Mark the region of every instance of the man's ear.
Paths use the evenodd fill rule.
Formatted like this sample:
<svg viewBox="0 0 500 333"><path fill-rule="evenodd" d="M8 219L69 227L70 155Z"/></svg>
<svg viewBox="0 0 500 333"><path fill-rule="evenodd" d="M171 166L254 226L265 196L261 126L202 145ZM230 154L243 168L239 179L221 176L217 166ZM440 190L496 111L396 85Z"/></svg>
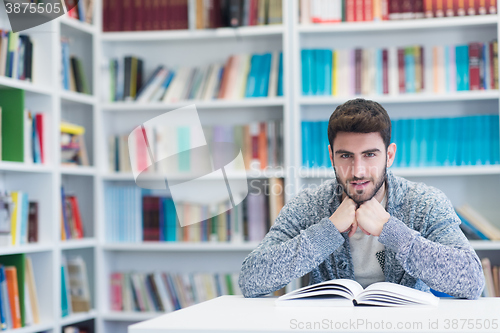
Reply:
<svg viewBox="0 0 500 333"><path fill-rule="evenodd" d="M332 166L334 165L333 160L332 149L330 145L328 145L328 148L330 160L332 164Z"/></svg>
<svg viewBox="0 0 500 333"><path fill-rule="evenodd" d="M395 158L397 147L395 143L391 143L387 149L387 168L389 168L393 163Z"/></svg>

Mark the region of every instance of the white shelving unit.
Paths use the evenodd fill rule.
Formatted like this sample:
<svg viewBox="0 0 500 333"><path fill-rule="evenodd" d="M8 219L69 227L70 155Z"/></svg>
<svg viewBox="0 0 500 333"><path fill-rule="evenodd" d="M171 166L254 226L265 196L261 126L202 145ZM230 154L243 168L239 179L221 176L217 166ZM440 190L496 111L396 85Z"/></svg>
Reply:
<svg viewBox="0 0 500 333"><path fill-rule="evenodd" d="M0 255L23 253L32 257L42 313L42 323L14 331L25 333L45 331L60 332L64 326L94 320L96 332L124 332L129 324L154 317L159 313L119 313L110 311L109 274L113 271L135 270L149 272L157 270L181 272L200 271L238 271L244 258L258 243L142 243L136 244L106 243L104 187L110 183L133 184L133 175L126 173L110 173L107 166L107 139L109 135L126 133L134 127L159 114L191 104L197 107L202 123L214 124L222 120L228 124L280 119L284 122L285 169L228 173L228 178L235 181L275 177L284 178L287 185L286 202L303 188L333 177L333 171L324 169L302 170L301 165L301 120L326 120L336 106L353 97L301 97L300 49L305 48L352 48L360 45L377 46L394 46L412 44L436 45L447 43L463 43L479 40L488 41L499 36L498 15L384 22L320 25L302 25L298 23L298 1L283 1L283 25L233 28L198 31L192 28L185 31L131 32L102 33L101 0L95 0L94 24L90 25L65 17L26 31L36 41L35 82L31 83L0 77L0 89L17 88L26 91L26 106L33 111L48 113L51 129L58 128L61 118L84 125L91 166L85 167L64 167L59 165L59 133L54 129L49 143L50 159L46 165L32 165L0 161L0 183L2 189L25 191L40 204L39 227L39 243L16 247L0 248ZM101 66L103 59L135 55L145 59L145 77L158 65L199 65L225 60L230 54L278 51L283 51L284 96L279 98L259 98L238 100L188 101L171 104L108 103L101 100ZM438 187L444 191L456 206L466 202L479 209L492 221L498 221L496 205L500 196L500 165L475 167L392 169L396 175ZM435 95L362 96L380 102L394 118L411 115L425 117L440 115L452 116L499 112L500 93L496 90ZM83 256L88 268L92 294L93 311L61 318L60 267L62 254L78 254ZM61 59L60 36L72 38L72 51L85 59L86 74L93 92L91 96L62 90L60 81ZM60 241L60 186L78 195L88 237L82 240ZM490 256L495 264L500 262L500 242L470 242L481 256ZM0 28L9 28L3 8L0 3ZM194 1L190 1L190 20L194 17ZM149 180L162 179L162 175L149 175Z"/></svg>

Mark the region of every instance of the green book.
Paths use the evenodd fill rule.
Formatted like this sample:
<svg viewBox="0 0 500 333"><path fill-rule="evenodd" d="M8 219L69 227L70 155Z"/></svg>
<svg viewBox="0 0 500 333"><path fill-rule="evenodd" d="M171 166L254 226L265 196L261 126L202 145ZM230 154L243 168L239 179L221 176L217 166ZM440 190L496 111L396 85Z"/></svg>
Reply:
<svg viewBox="0 0 500 333"><path fill-rule="evenodd" d="M2 159L3 161L24 162L24 91L17 89L0 89L1 128L1 143Z"/></svg>
<svg viewBox="0 0 500 333"><path fill-rule="evenodd" d="M16 267L17 275L19 302L21 314L21 324L23 328L25 325L25 294L24 296L25 290L25 254L16 254L10 255L0 256L0 263L4 266L12 266Z"/></svg>

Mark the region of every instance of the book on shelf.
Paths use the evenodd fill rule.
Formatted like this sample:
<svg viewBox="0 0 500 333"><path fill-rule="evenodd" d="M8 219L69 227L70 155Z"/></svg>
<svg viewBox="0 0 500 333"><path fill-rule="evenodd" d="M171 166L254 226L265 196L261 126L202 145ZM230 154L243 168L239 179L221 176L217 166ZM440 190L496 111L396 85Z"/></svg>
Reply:
<svg viewBox="0 0 500 333"><path fill-rule="evenodd" d="M94 7L94 0L64 0L67 11L67 15L70 17L78 20L84 22L91 24L93 23Z"/></svg>
<svg viewBox="0 0 500 333"><path fill-rule="evenodd" d="M240 243L244 241L261 241L269 229L273 224L284 204L284 186L283 179L276 179L272 178L254 186L260 186L259 191L248 195L242 203L231 209L231 203L226 201L208 204L189 202L175 202L169 195L153 195L145 193L135 186L126 186L106 185L105 190L105 199L107 204L106 215L106 242L138 242L149 241L172 242L227 242ZM222 213L210 218L204 218L213 208ZM181 227L177 220L177 216L186 218L185 226Z"/></svg>
<svg viewBox="0 0 500 333"><path fill-rule="evenodd" d="M273 120L240 125L226 125L204 126L203 130L209 150L215 163L225 165L242 151L244 164L235 163L226 167L226 171L251 170L263 170L269 168L278 168L283 165L283 122L279 120ZM129 172L143 170L145 152L137 133L133 132L128 135L111 135L108 140L108 163L110 172ZM166 170L167 175L174 175L187 176L191 173L200 175L214 171L209 163L211 159L205 157L199 150L192 149L148 168L145 172L161 173ZM194 138L196 134L192 127L188 126L170 127L159 125L149 130L148 141L151 151L157 156L161 156L163 151L183 151L180 145L186 142L186 138ZM229 143L234 143L232 152L227 150L220 146L220 142Z"/></svg>
<svg viewBox="0 0 500 333"><path fill-rule="evenodd" d="M172 30L188 29L188 0L104 0L102 10L102 24L104 32L131 31Z"/></svg>
<svg viewBox="0 0 500 333"><path fill-rule="evenodd" d="M183 308L223 295L242 295L238 283L238 273L205 273L201 272L187 273L158 272L144 273L131 271L133 272L113 272L110 276L110 295L112 311L146 311L169 312Z"/></svg>
<svg viewBox="0 0 500 333"><path fill-rule="evenodd" d="M61 204L62 208L61 225L61 240L80 239L84 238L84 232L82 219L78 202L77 196L70 194L66 194L64 187L61 187Z"/></svg>
<svg viewBox="0 0 500 333"><path fill-rule="evenodd" d="M482 266L485 279L485 287L482 294L483 297L500 297L500 269L498 265L493 265L488 257L483 257L481 261Z"/></svg>
<svg viewBox="0 0 500 333"><path fill-rule="evenodd" d="M196 29L209 29L225 27L250 26L282 24L282 0L233 0L229 1L213 0L206 1L204 0L196 0Z"/></svg>
<svg viewBox="0 0 500 333"><path fill-rule="evenodd" d="M431 294L401 285L389 282L380 282L372 284L364 289L357 281L348 279L334 279L303 287L288 293L276 299L275 304L279 306L307 307L312 306L328 306L328 307L362 305L397 307L408 306L437 306L439 302L439 298Z"/></svg>
<svg viewBox="0 0 500 333"><path fill-rule="evenodd" d="M173 103L188 100L202 100L207 101L217 99L239 100L245 98L283 96L283 66L282 51L260 54L239 54L230 56L225 63L215 63L198 67L168 67L160 65L143 81L143 61L137 57L129 56L124 58L112 59L103 66L105 82L104 86L110 88L103 91L103 99L108 102L125 101L134 101L142 103L154 102Z"/></svg>
<svg viewBox="0 0 500 333"><path fill-rule="evenodd" d="M459 117L392 119L391 124L392 130L391 141L397 145L397 152L392 166L399 168L412 167L474 166L487 165L500 165L499 126L499 115L476 115ZM327 147L329 143L326 134L327 121L302 121L302 166L307 168L320 167L331 167Z"/></svg>
<svg viewBox="0 0 500 333"><path fill-rule="evenodd" d="M3 76L21 80L29 81L33 80L32 72L33 66L33 43L29 36L17 33L7 30L0 29L0 76Z"/></svg>
<svg viewBox="0 0 500 333"><path fill-rule="evenodd" d="M396 95L414 93L440 94L464 91L476 91L498 89L498 73L493 69L498 68L498 44L496 40L488 43L472 42L467 44L453 45L426 46L416 45L384 48L330 49L301 49L302 79L302 96L344 96L367 95Z"/></svg>
<svg viewBox="0 0 500 333"><path fill-rule="evenodd" d="M500 227L495 225L491 222L478 211L470 206L469 204L464 204L455 208L455 209L465 226L466 231L467 227L471 232L479 237L479 239L486 240L500 240Z"/></svg>
<svg viewBox="0 0 500 333"><path fill-rule="evenodd" d="M83 324L78 324L78 326L72 325L63 327L63 333L92 333L93 331L89 326L85 325L81 326Z"/></svg>
<svg viewBox="0 0 500 333"><path fill-rule="evenodd" d="M71 296L69 278L67 264L67 260L65 255L62 255L61 258L61 302L61 317L65 317L69 316L72 312Z"/></svg>
<svg viewBox="0 0 500 333"><path fill-rule="evenodd" d="M65 37L61 37L62 63L62 85L63 89L70 91L82 93L90 95L91 93L90 89L88 85L88 81L85 73L83 64L81 58L74 55L70 54L70 39Z"/></svg>
<svg viewBox="0 0 500 333"><path fill-rule="evenodd" d="M0 232L0 246L17 246L32 243L36 243L38 240L38 202L30 202L28 199L28 193L20 191L12 191L10 192L5 192L0 195L2 206L0 210L2 217Z"/></svg>
<svg viewBox="0 0 500 333"><path fill-rule="evenodd" d="M61 164L67 166L73 166L77 165L84 166L88 166L89 164L88 156L84 136L85 132L85 128L82 126L74 124L64 121L60 122L61 144Z"/></svg>
<svg viewBox="0 0 500 333"><path fill-rule="evenodd" d="M69 295L71 307L73 313L90 311L91 307L91 301L88 277L87 267L85 262L81 256L70 256L66 259L70 294Z"/></svg>
<svg viewBox="0 0 500 333"><path fill-rule="evenodd" d="M467 16L493 14L497 14L497 9L496 0L471 1L465 0L407 0L403 1L399 0L322 0L300 0L300 24L327 24L329 23L398 20L417 19L441 17Z"/></svg>

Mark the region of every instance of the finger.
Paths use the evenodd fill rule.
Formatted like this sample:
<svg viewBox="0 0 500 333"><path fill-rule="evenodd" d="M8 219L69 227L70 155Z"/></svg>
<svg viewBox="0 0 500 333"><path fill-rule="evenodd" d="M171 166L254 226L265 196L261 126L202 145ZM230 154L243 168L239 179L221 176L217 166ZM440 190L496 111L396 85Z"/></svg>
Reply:
<svg viewBox="0 0 500 333"><path fill-rule="evenodd" d="M362 231L364 233L367 235L370 235L370 233L366 231L360 226L359 227Z"/></svg>
<svg viewBox="0 0 500 333"><path fill-rule="evenodd" d="M358 225L356 220L351 226L351 228L348 234L348 237L352 237L355 233L357 229Z"/></svg>

